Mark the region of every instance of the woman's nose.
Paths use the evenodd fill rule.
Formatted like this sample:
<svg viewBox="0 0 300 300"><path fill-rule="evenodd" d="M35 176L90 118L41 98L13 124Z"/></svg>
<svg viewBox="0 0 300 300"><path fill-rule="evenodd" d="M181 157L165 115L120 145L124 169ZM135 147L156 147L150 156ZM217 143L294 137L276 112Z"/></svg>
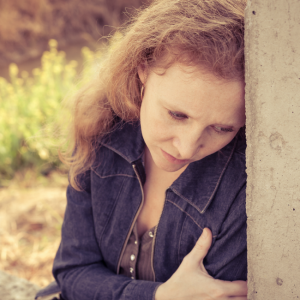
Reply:
<svg viewBox="0 0 300 300"><path fill-rule="evenodd" d="M204 131L203 129L201 130L193 130L187 131L189 130L177 132L176 136L173 139L173 144L175 148L176 148L180 155L179 159L190 159L196 155L204 145L203 143L204 141Z"/></svg>

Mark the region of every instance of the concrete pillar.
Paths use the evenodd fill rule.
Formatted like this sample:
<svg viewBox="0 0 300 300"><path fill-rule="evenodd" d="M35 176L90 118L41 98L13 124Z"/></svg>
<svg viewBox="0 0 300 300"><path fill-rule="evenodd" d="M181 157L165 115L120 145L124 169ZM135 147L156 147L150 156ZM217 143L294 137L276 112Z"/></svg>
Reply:
<svg viewBox="0 0 300 300"><path fill-rule="evenodd" d="M247 172L248 176L247 193L248 239L248 284L249 288L248 299L255 300L285 300L300 299L300 0L249 0L246 12L246 98Z"/></svg>

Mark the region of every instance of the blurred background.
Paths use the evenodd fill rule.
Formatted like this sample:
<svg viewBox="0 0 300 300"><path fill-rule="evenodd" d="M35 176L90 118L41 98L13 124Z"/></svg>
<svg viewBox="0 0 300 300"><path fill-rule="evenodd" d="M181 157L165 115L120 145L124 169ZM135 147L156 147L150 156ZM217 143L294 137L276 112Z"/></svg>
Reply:
<svg viewBox="0 0 300 300"><path fill-rule="evenodd" d="M64 98L82 85L89 76L94 66L101 58L100 46L106 36L111 35L143 4L148 5L146 0L0 0L0 246L0 269L13 275L24 278L42 287L53 281L51 271L53 259L59 244L61 227L66 203L65 194L67 183L67 171L58 160L57 152L69 113L62 103Z"/></svg>

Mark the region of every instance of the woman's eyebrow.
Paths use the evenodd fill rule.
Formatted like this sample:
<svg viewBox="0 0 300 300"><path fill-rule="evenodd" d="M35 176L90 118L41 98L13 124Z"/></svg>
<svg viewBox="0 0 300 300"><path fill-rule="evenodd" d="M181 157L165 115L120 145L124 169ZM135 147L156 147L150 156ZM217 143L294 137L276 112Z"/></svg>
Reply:
<svg viewBox="0 0 300 300"><path fill-rule="evenodd" d="M191 116L191 114L184 110L186 109L182 108L178 108L175 103L169 103L163 99L160 99L160 100L166 108L175 112L183 114L189 116Z"/></svg>
<svg viewBox="0 0 300 300"><path fill-rule="evenodd" d="M234 129L237 127L233 125L232 125L217 123L219 124L213 124L213 125L221 127L225 127L227 129Z"/></svg>

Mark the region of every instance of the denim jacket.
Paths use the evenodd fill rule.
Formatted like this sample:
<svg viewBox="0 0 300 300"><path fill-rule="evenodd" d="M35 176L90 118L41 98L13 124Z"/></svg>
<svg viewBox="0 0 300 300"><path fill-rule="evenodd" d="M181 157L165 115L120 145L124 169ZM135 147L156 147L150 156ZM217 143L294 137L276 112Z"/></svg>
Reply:
<svg viewBox="0 0 300 300"><path fill-rule="evenodd" d="M96 159L91 169L78 178L83 190L79 192L69 186L67 190L67 205L62 230L62 240L54 261L53 274L62 292L63 298L69 300L153 300L155 292L158 286L169 279L179 266L183 259L191 250L200 236L204 227L209 227L213 235L212 245L204 261L204 265L209 274L217 279L228 280L246 280L247 274L245 191L246 180L245 165L245 139L237 135L229 144L219 151L189 165L176 181L166 190L164 206L154 237L151 261L155 277L154 282L133 279L118 274L122 255L133 227L143 203L143 185L146 179L142 158L145 146L139 124L125 123L103 140L96 154Z"/></svg>

